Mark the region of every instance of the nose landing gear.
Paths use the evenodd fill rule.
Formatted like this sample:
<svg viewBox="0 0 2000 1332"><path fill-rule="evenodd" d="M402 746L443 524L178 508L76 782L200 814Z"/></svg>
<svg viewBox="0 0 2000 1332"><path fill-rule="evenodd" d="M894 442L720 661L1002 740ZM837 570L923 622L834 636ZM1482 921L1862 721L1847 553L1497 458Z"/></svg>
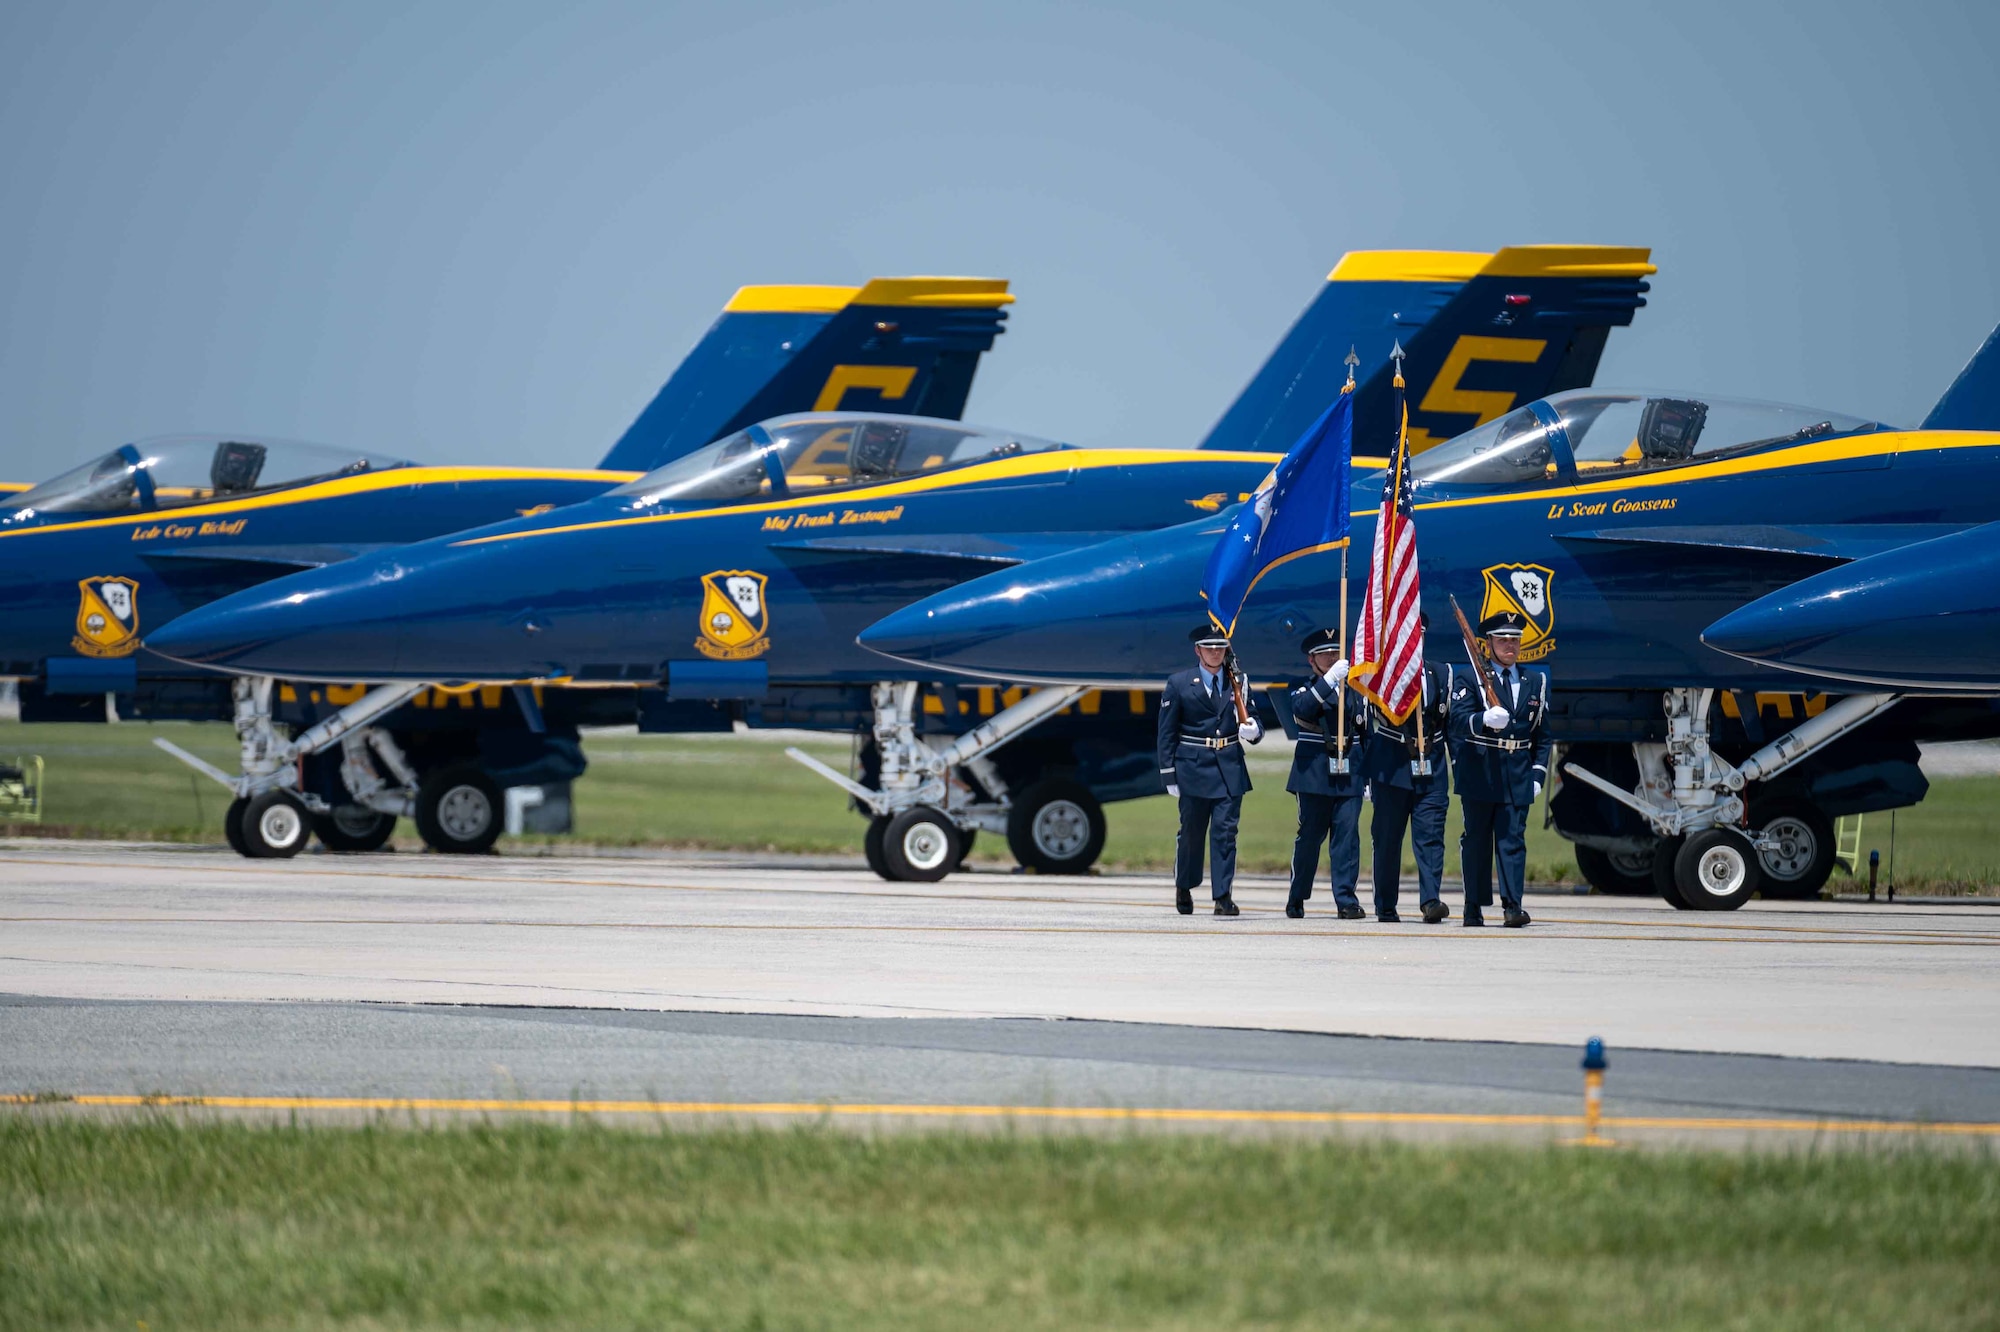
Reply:
<svg viewBox="0 0 2000 1332"><path fill-rule="evenodd" d="M916 732L917 683L885 682L873 685L874 739L880 759L879 786L867 787L794 747L787 755L848 792L872 817L863 845L870 868L886 879L933 883L955 869L980 829L1006 835L1020 863L1045 872L1083 872L1102 850L1104 822L1100 804L1081 784L1051 779L1033 784L1019 798L1012 795L989 756L1004 744L1067 706L1086 691L1083 687L1055 687L1031 693L958 738L937 746Z"/></svg>
<svg viewBox="0 0 2000 1332"><path fill-rule="evenodd" d="M1634 745L1640 775L1636 790L1628 791L1572 761L1562 771L1641 814L1662 840L1654 848L1652 876L1663 898L1676 907L1699 910L1734 910L1763 888L1767 897L1814 897L1830 873L1834 857L1833 830L1825 815L1804 801L1764 805L1747 796L1754 784L1770 780L1894 705L1901 696L1890 694L1853 695L1838 701L1733 766L1708 747L1708 711L1714 690L1668 689L1662 700L1669 727L1667 743ZM1595 884L1597 878L1579 845L1578 862Z"/></svg>

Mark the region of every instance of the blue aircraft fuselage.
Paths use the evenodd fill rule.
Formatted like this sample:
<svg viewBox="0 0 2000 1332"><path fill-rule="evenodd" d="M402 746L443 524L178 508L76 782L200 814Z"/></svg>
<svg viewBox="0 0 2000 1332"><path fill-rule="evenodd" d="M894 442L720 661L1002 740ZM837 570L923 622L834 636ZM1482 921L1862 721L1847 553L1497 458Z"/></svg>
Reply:
<svg viewBox="0 0 2000 1332"><path fill-rule="evenodd" d="M679 696L760 697L767 681L863 682L908 675L855 644L857 632L892 609L997 567L1152 527L1238 499L1269 473L1275 454L1058 448L816 494L794 490L739 502L684 504L616 493L555 515L518 519L284 578L184 616L156 644L177 659L236 671L305 679L467 681L571 680L592 683L666 683Z"/></svg>
<svg viewBox="0 0 2000 1332"><path fill-rule="evenodd" d="M1472 620L1498 609L1520 610L1532 624L1521 655L1547 665L1560 692L1654 690L1668 685L1763 691L1825 688L1824 676L1730 656L1701 643L1702 630L1738 607L1838 564L1981 524L2000 511L2000 433L1905 431L1867 426L1660 465L1580 467L1553 430L1542 478L1489 488L1446 479L1419 481L1415 523L1431 656L1463 660L1446 597L1454 596ZM1185 662L1187 625L1200 618L1202 573L1227 514L994 573L898 611L862 633L863 644L907 663L994 678L1103 684L1151 683ZM1247 669L1271 679L1299 673L1298 641L1308 630L1337 621L1340 554L1331 551L1279 566L1258 584L1235 627L1234 644ZM1350 614L1358 616L1377 515L1372 508L1353 516ZM1380 478L1355 482L1357 503L1379 500Z"/></svg>
<svg viewBox="0 0 2000 1332"><path fill-rule="evenodd" d="M35 675L47 660L112 663L131 658L152 671L167 667L142 646L150 632L193 608L282 574L337 562L381 547L581 502L633 478L633 473L521 468L404 466L345 476L242 497L117 513L54 513L0 521L0 601L7 613L0 634L0 674ZM125 583L117 599L124 616L105 615L103 589Z"/></svg>

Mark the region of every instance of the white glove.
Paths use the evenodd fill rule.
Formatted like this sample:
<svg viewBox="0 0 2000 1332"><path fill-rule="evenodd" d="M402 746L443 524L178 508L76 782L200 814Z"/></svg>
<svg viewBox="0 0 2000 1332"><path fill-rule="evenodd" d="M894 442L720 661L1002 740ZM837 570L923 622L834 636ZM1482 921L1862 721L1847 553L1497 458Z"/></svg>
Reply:
<svg viewBox="0 0 2000 1332"><path fill-rule="evenodd" d="M1256 744L1261 740L1263 733L1260 723L1253 717L1242 722L1239 726L1239 737L1245 744Z"/></svg>
<svg viewBox="0 0 2000 1332"><path fill-rule="evenodd" d="M1489 730L1498 731L1504 729L1511 719L1511 714L1504 708L1496 705L1486 709L1483 713L1481 719L1484 726Z"/></svg>
<svg viewBox="0 0 2000 1332"><path fill-rule="evenodd" d="M1532 791L1531 800L1539 798L1542 790L1542 785L1539 781L1532 784Z"/></svg>
<svg viewBox="0 0 2000 1332"><path fill-rule="evenodd" d="M1177 798L1180 796L1180 789L1177 784L1169 783L1166 787L1166 792L1171 796Z"/></svg>
<svg viewBox="0 0 2000 1332"><path fill-rule="evenodd" d="M1345 657L1336 660L1323 676L1324 681L1329 685L1337 688L1344 687L1351 664Z"/></svg>

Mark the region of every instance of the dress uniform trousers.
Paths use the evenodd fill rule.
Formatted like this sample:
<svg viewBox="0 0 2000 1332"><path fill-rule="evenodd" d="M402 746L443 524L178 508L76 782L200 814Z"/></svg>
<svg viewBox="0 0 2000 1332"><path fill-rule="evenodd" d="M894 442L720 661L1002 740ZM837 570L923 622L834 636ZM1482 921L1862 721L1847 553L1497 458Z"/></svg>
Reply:
<svg viewBox="0 0 2000 1332"><path fill-rule="evenodd" d="M1327 845L1332 894L1338 907L1359 907L1357 885L1360 862L1359 825L1363 797L1359 794L1337 796L1297 792L1298 824L1291 866L1290 900L1302 903L1312 895L1322 845Z"/></svg>
<svg viewBox="0 0 2000 1332"><path fill-rule="evenodd" d="M1416 865L1420 905L1440 899L1446 823L1449 803L1449 782L1441 775L1419 790L1378 783L1372 787L1374 810L1371 826L1374 908L1378 916L1398 909L1402 853L1406 826L1409 831Z"/></svg>
<svg viewBox="0 0 2000 1332"><path fill-rule="evenodd" d="M1238 795L1218 799L1186 794L1184 789L1179 799L1179 832L1177 837L1175 882L1177 888L1190 890L1200 885L1204 870L1204 842L1212 852L1212 898L1219 899L1231 895L1236 859L1236 843L1242 800Z"/></svg>
<svg viewBox="0 0 2000 1332"><path fill-rule="evenodd" d="M1482 908L1493 903L1493 873L1497 856L1500 897L1506 910L1522 909L1526 847L1525 834L1529 806L1468 799L1462 801L1465 823L1461 839L1462 870L1465 884L1464 913L1470 920L1480 918Z"/></svg>
<svg viewBox="0 0 2000 1332"><path fill-rule="evenodd" d="M1365 735L1366 716L1361 700L1350 691L1336 689L1321 679L1313 679L1291 692L1290 705L1299 735L1286 787L1297 799L1298 822L1291 867L1290 901L1302 903L1312 895L1322 845L1327 846L1332 891L1337 907L1358 909L1357 885L1360 861L1359 821L1367 779L1363 771L1361 738ZM1328 732L1346 737L1348 772L1335 774L1331 771ZM1347 711L1344 730L1338 723L1336 708Z"/></svg>

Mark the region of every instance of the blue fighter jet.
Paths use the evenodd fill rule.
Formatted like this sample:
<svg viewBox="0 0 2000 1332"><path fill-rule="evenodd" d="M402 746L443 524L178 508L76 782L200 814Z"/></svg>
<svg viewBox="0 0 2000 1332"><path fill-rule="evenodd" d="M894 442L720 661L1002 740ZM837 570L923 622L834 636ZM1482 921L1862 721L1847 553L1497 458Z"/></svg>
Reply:
<svg viewBox="0 0 2000 1332"><path fill-rule="evenodd" d="M235 434L151 439L128 444L10 499L0 515L0 673L19 680L24 721L105 720L107 694L125 718L225 719L241 714L244 690L215 672L191 671L148 650L147 640L185 611L281 575L508 518L542 514L596 496L778 411L849 406L953 418L962 410L980 355L993 344L1012 298L1001 280L892 277L861 286L754 286L742 288L596 470L419 465L407 459ZM421 696L377 727L375 761L423 780L431 771L472 770L484 784L566 780L582 770L574 724L594 717L605 701L590 695L530 696L492 691L452 701ZM344 848L382 844L395 816L344 800L339 771L329 759L307 775L328 808L311 810L323 842ZM362 691L301 691L280 684L272 700L284 722L308 726L321 704ZM427 813L429 799L411 810L433 844L460 841ZM497 810L489 808L476 838L498 831Z"/></svg>
<svg viewBox="0 0 2000 1332"><path fill-rule="evenodd" d="M954 867L971 833L1003 830L1022 863L1056 871L1086 868L1103 846L1103 802L1152 790L1151 724L1143 697L989 689L919 693L927 675L892 672L853 642L860 629L895 607L990 570L1234 504L1261 480L1280 455L1223 445L1281 438L1343 380L1353 343L1386 332L1423 351L1425 419L1447 432L1559 383L1588 382L1609 327L1630 322L1652 269L1642 249L1531 246L1490 255L1350 254L1200 450L1076 449L1014 433L917 419L816 412L761 423L594 502L276 581L188 615L154 639L154 647L184 661L257 676L372 680L384 688L349 707L339 726L365 726L379 698L427 681L463 685L558 680L638 687L643 729L722 729L736 722L865 730L861 773L822 771L870 814L869 859L891 878L937 878ZM291 799L274 765L265 807ZM1046 720L1027 742L1000 747Z"/></svg>
<svg viewBox="0 0 2000 1332"><path fill-rule="evenodd" d="M1527 619L1521 659L1546 663L1552 674L1551 732L1567 749L1548 809L1592 884L1611 892L1659 891L1677 907L1731 910L1753 895L1813 897L1835 863L1834 817L1912 804L1925 794L1916 741L2000 736L2000 701L1826 692L1829 676L1960 693L1964 664L1929 675L1962 613L1988 617L1960 646L1991 648L1993 522L2000 508L2000 349L1990 342L1921 429L1905 430L1828 411L1681 394L1577 390L1534 401L1413 460L1421 589L1434 623L1449 624L1447 593L1482 616L1512 610ZM904 608L862 633L862 643L916 670L1103 687L1154 681L1180 661L1207 558L1229 515L1218 516L997 572ZM1294 669L1296 639L1329 615L1336 556L1319 555L1277 568L1259 584L1236 625L1235 644L1248 669L1281 678ZM1355 513L1353 548L1369 549L1376 514ZM1380 497L1380 477L1355 483L1357 504ZM1451 639L1430 644L1434 657L1462 656ZM1855 670L1832 669L1843 650L1860 658ZM1896 613L1907 594L1918 622Z"/></svg>

